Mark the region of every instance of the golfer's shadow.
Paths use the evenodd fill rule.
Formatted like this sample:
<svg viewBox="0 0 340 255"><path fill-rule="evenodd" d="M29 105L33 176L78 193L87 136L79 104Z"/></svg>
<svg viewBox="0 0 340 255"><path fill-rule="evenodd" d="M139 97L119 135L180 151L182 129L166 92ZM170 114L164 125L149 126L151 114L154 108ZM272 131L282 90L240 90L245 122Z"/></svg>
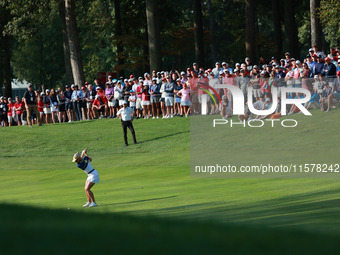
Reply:
<svg viewBox="0 0 340 255"><path fill-rule="evenodd" d="M142 141L138 141L138 143L144 143L153 141L169 137L177 135L184 133L190 133L190 131L181 131L183 132L178 132L162 136L157 137L147 140Z"/></svg>
<svg viewBox="0 0 340 255"><path fill-rule="evenodd" d="M173 198L178 197L175 195L173 196L163 197L159 198L155 198L140 200L125 202L119 203L107 204L103 204L99 205L102 207L103 206L110 206L114 205L127 204L135 203L146 202L150 201L159 200Z"/></svg>

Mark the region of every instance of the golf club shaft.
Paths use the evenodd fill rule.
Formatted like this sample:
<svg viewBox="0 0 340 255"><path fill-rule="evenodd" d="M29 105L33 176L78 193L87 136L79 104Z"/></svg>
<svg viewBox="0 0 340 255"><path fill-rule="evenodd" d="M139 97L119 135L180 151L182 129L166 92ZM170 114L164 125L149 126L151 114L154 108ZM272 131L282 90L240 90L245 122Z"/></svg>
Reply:
<svg viewBox="0 0 340 255"><path fill-rule="evenodd" d="M90 143L91 144L87 146L86 149L87 150L94 142L98 140L98 137Z"/></svg>

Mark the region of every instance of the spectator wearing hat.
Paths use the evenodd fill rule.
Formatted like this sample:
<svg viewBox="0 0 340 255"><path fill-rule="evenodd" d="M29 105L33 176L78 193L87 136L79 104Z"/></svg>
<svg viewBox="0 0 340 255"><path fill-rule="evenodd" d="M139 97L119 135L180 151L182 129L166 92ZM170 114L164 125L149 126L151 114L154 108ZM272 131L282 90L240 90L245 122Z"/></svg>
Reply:
<svg viewBox="0 0 340 255"><path fill-rule="evenodd" d="M129 128L131 132L134 142L134 144L137 144L136 136L135 135L135 131L132 124L133 118L133 112L131 108L129 107L128 106L128 102L126 101L123 102L123 107L118 111L117 115L121 120L123 130L125 146L128 146L127 133L127 128Z"/></svg>
<svg viewBox="0 0 340 255"><path fill-rule="evenodd" d="M2 95L0 98L0 122L1 126L7 126L8 124L8 116L7 118L8 106L6 102L5 103L5 99Z"/></svg>
<svg viewBox="0 0 340 255"><path fill-rule="evenodd" d="M249 76L247 75L246 74L245 70L241 69L240 71L240 75L237 80L236 83L236 84L242 91L245 98L246 100L247 98L247 91L250 80Z"/></svg>
<svg viewBox="0 0 340 255"><path fill-rule="evenodd" d="M107 106L105 102L104 98L99 95L97 95L96 94L95 99L92 105L92 108L96 118L98 117L99 119L104 118L107 112Z"/></svg>
<svg viewBox="0 0 340 255"><path fill-rule="evenodd" d="M66 110L65 105L66 99L64 93L64 91L60 88L58 88L57 100L58 102L58 117L59 123L66 122Z"/></svg>
<svg viewBox="0 0 340 255"><path fill-rule="evenodd" d="M186 76L186 74L183 70L180 75L181 83L183 84L187 82L188 80Z"/></svg>
<svg viewBox="0 0 340 255"><path fill-rule="evenodd" d="M144 72L144 86L151 86L152 82L150 74L146 72L145 74Z"/></svg>
<svg viewBox="0 0 340 255"><path fill-rule="evenodd" d="M137 100L136 94L134 90L130 90L130 94L128 99L129 107L132 109L133 113L133 118L135 117L136 107L136 98Z"/></svg>
<svg viewBox="0 0 340 255"><path fill-rule="evenodd" d="M11 127L14 120L15 114L16 116L14 101L13 103L12 98L9 97L8 100L8 109L7 114L9 127L10 125Z"/></svg>
<svg viewBox="0 0 340 255"><path fill-rule="evenodd" d="M247 75L252 71L253 67L253 66L249 57L246 57L245 60L246 68L245 70Z"/></svg>
<svg viewBox="0 0 340 255"><path fill-rule="evenodd" d="M107 82L106 84L105 95L108 102L108 118L113 118L115 117L114 102L115 102L114 95L115 91L113 86L114 86L112 82Z"/></svg>
<svg viewBox="0 0 340 255"><path fill-rule="evenodd" d="M329 82L333 82L334 78L336 78L336 68L334 64L332 63L332 59L330 57L326 57L325 59L325 63L323 67L323 69L321 73L325 75L326 79L328 79Z"/></svg>
<svg viewBox="0 0 340 255"><path fill-rule="evenodd" d="M233 70L230 66L229 68L229 64L225 62L222 62L222 67L224 71L227 70L229 70L230 73L233 73Z"/></svg>
<svg viewBox="0 0 340 255"><path fill-rule="evenodd" d="M128 101L128 103L129 105L129 101L128 100L130 95L130 91L132 90L132 86L133 84L132 80L127 80L124 87L123 88L122 92L123 94L123 99L124 101ZM157 81L157 78L156 79Z"/></svg>
<svg viewBox="0 0 340 255"><path fill-rule="evenodd" d="M198 75L199 71L199 67L197 63L195 61L193 64L193 70L191 71L195 72L196 75Z"/></svg>
<svg viewBox="0 0 340 255"><path fill-rule="evenodd" d="M317 59L316 57L317 60L313 68L311 69L312 73L313 76L318 75L320 75L322 72L324 67L324 63L321 57L321 55L317 55Z"/></svg>
<svg viewBox="0 0 340 255"><path fill-rule="evenodd" d="M157 118L158 120L160 113L160 99L161 95L160 90L160 86L161 85L157 84L157 78L153 78L152 80L152 84L149 89L150 98L151 102L153 119Z"/></svg>
<svg viewBox="0 0 340 255"><path fill-rule="evenodd" d="M25 106L27 113L27 121L29 126L32 127L31 117L32 110L37 116L37 123L40 127L42 125L40 119L40 115L37 108L37 101L36 96L32 88L32 87L31 83L28 87L28 90L25 92L24 97Z"/></svg>
<svg viewBox="0 0 340 255"><path fill-rule="evenodd" d="M220 72L223 71L224 73L224 68L222 68L220 62L216 62L215 64L215 68L212 69L213 74L214 72L215 77L219 77Z"/></svg>

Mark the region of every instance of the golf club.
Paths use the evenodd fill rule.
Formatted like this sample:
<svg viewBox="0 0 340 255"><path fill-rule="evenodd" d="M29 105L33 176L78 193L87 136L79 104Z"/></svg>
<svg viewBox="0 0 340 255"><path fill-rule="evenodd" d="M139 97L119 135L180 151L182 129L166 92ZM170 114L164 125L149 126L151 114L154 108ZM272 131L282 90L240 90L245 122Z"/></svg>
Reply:
<svg viewBox="0 0 340 255"><path fill-rule="evenodd" d="M98 137L90 143L85 149L86 151L96 140L97 142L99 138Z"/></svg>

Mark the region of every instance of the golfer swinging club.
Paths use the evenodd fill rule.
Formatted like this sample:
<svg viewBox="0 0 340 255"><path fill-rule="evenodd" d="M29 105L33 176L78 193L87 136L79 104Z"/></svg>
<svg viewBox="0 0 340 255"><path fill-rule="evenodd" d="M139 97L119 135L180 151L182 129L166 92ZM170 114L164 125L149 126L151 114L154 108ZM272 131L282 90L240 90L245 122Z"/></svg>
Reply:
<svg viewBox="0 0 340 255"><path fill-rule="evenodd" d="M92 166L90 162L93 160L86 154L87 150L86 148L84 151L83 149L81 156L80 156L79 152L76 153L73 157L73 158L72 162L76 162L77 163L77 167L81 169L86 173L87 173L88 177L85 184L85 190L88 202L82 206L85 207L96 207L98 206L96 202L93 194L91 190L91 188L96 184L94 183L99 183L99 175L97 171Z"/></svg>

